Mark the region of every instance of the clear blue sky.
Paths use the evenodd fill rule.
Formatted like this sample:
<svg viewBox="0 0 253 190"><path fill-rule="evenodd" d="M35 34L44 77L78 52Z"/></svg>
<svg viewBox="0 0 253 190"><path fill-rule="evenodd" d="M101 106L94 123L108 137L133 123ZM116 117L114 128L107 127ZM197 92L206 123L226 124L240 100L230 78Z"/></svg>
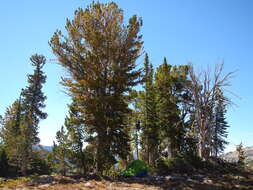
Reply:
<svg viewBox="0 0 253 190"><path fill-rule="evenodd" d="M231 143L226 150L234 149L234 145L242 142L247 146L253 146L252 110L253 104L252 90L253 52L253 0L158 0L154 1L142 0L122 0L117 2L124 11L126 20L133 14L143 17L144 25L142 29L145 51L149 53L153 64L157 66L162 63L163 57L166 56L170 64L186 64L190 60L197 66L201 68L218 63L224 60L226 71L238 70L236 76L232 81L233 85L230 89L243 99L234 99L238 107L229 108L228 121L231 126L228 139ZM26 86L26 74L32 72L28 57L35 53L43 54L49 59L54 58L50 48L48 42L56 29L64 29L66 18L72 18L74 11L79 7L84 7L92 1L88 0L43 0L38 1L30 0L17 1L10 0L1 2L0 9L1 24L0 31L0 114L3 114L7 106L11 105L19 95L20 89ZM64 122L64 118L67 112L68 97L64 94L63 89L59 83L60 79L65 73L59 65L49 62L45 67L45 71L48 77L44 90L48 98L46 102L47 106L45 110L49 115L47 119L40 123L40 132L41 144L51 145L56 133ZM144 58L139 58L138 63L142 62Z"/></svg>

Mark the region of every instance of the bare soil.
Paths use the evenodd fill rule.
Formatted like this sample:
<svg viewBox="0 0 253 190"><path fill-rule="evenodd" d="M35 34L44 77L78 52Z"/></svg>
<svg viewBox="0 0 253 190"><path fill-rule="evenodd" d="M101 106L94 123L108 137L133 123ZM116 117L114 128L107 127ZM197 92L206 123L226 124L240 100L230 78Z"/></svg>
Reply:
<svg viewBox="0 0 253 190"><path fill-rule="evenodd" d="M230 174L223 175L215 174L217 175L195 174L190 175L182 174L174 174L167 176L151 176L140 178L133 177L131 178L116 178L118 179L102 178L91 176L85 178L77 177L51 176L40 176L29 180L23 183L8 184L8 180L0 186L0 189L8 190L12 189L21 190L85 190L151 190L194 190L192 189L201 190L253 190L253 175L249 174L239 175L228 175Z"/></svg>

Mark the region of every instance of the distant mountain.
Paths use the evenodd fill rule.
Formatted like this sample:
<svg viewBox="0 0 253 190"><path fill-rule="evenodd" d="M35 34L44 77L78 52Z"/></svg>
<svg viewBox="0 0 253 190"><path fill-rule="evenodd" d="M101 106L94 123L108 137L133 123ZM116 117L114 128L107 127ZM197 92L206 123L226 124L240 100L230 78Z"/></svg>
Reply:
<svg viewBox="0 0 253 190"><path fill-rule="evenodd" d="M229 152L223 155L222 158L223 158L228 161L235 162L238 160L238 153L235 151L231 152ZM245 153L246 158L246 162L249 163L249 162L253 162L253 146L251 147L247 147L243 149Z"/></svg>
<svg viewBox="0 0 253 190"><path fill-rule="evenodd" d="M53 146L37 145L36 144L35 149L40 150L45 150L51 152L52 152Z"/></svg>

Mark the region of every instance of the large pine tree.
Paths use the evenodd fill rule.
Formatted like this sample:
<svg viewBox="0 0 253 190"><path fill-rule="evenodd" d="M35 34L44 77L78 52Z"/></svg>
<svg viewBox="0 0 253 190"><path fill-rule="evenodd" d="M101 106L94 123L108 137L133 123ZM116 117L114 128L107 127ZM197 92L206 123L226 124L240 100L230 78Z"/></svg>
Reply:
<svg viewBox="0 0 253 190"><path fill-rule="evenodd" d="M126 102L126 97L130 89L139 83L139 77L142 70L137 70L135 61L140 55L142 48L142 37L139 33L142 21L135 16L131 17L127 25L124 24L123 11L114 3L109 3L105 4L99 3L93 3L85 9L78 9L75 13L73 21L67 20L66 28L68 35L63 37L61 31L57 31L51 39L50 45L60 64L66 69L69 74L70 78L64 78L62 84L67 87L72 100L77 103L77 108L87 130L94 138L94 144L96 148L96 168L99 173L111 167L115 161L115 155L125 159L129 153L130 149L130 142L129 130L126 122L125 117L129 112L128 104Z"/></svg>
<svg viewBox="0 0 253 190"><path fill-rule="evenodd" d="M46 82L46 77L42 69L47 61L44 56L36 54L30 57L31 65L35 67L33 74L28 74L28 86L22 90L21 97L18 104L17 113L15 120L15 131L20 131L19 137L20 139L19 143L21 144L20 155L21 163L21 170L23 175L26 175L29 165L31 164L33 151L33 147L39 143L38 132L39 127L38 124L41 119L46 119L47 116L48 115L41 110L45 107L44 101L46 100L46 97L42 91L43 84Z"/></svg>

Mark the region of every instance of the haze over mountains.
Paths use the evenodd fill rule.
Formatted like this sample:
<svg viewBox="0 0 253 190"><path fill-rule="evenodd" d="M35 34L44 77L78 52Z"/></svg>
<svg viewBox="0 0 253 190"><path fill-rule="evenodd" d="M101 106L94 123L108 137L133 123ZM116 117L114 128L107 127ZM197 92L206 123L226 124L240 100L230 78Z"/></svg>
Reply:
<svg viewBox="0 0 253 190"><path fill-rule="evenodd" d="M223 155L222 157L229 161L234 162L236 162L238 159L238 153L235 151L231 151L233 152L229 152ZM246 158L246 162L250 162L253 161L253 146L249 147L247 147L243 149L245 153Z"/></svg>

